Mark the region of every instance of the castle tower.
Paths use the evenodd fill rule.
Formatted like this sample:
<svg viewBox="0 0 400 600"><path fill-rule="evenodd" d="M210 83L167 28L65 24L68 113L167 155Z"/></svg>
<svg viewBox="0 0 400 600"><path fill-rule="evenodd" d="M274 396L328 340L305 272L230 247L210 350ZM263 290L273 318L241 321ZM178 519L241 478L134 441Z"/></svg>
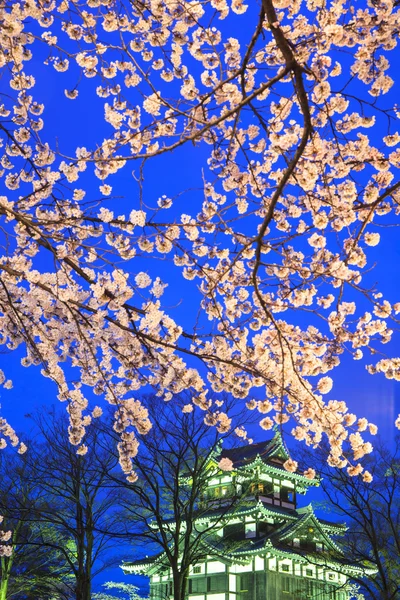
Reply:
<svg viewBox="0 0 400 600"><path fill-rule="evenodd" d="M350 576L360 577L368 573L368 569L351 564L333 538L344 534L346 526L317 518L311 505L298 509L298 500L310 487L319 485L317 479L309 479L299 472L288 472L282 465L290 456L280 434L277 430L274 437L267 441L212 453L209 457L207 466L210 475L203 496L200 500L196 529L210 532L203 538L204 558L191 566L187 592L187 600L348 600L347 582ZM154 557L122 564L125 573L143 574L150 577L151 600L169 600L173 595L172 576L163 554ZM228 458L232 464L232 471L222 471L218 466L221 458Z"/></svg>

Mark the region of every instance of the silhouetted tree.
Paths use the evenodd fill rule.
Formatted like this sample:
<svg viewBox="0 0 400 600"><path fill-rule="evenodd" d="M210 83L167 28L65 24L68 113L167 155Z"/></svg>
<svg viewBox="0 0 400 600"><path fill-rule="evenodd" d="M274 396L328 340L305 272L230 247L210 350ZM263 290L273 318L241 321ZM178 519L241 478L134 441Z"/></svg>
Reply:
<svg viewBox="0 0 400 600"><path fill-rule="evenodd" d="M38 508L42 500L42 490L39 482L33 480L31 474L30 455L18 455L3 451L0 455L0 510L4 518L2 525L3 529L12 531L9 544L12 548L11 556L0 556L0 600L25 599L39 598L45 600L56 597L60 599L69 597L70 570L66 564L59 546L67 542L53 526L35 520Z"/></svg>
<svg viewBox="0 0 400 600"><path fill-rule="evenodd" d="M42 444L35 446L31 451L31 475L34 481L39 482L42 492L42 500L36 516L39 521L53 527L60 535L62 539L68 538L68 545L62 544L61 551L75 579L74 596L77 600L91 600L92 584L93 577L105 568L118 562L118 558L113 550L118 542L113 538L117 525L118 498L119 490L108 486L109 473L119 467L113 453L102 443L103 433L96 420L93 420L88 430L87 441L90 450L84 454L77 454L77 448L70 443L67 419L54 412L47 414L39 411L33 418L43 440Z"/></svg>
<svg viewBox="0 0 400 600"><path fill-rule="evenodd" d="M365 461L365 467L371 474L373 478L370 483L364 481L359 477L349 477L345 470L331 469L324 464L324 449L307 456L308 463L313 462L322 477L321 485L327 501L324 505L324 511L328 506L339 517L347 522L349 528L341 541L341 545L347 557L360 566L373 565L376 570L375 574L354 580L359 586L361 591L368 600L397 600L400 596L400 436L396 436L393 449L389 450L382 440L378 439L373 452Z"/></svg>
<svg viewBox="0 0 400 600"><path fill-rule="evenodd" d="M68 597L77 600L91 600L92 580L102 569L120 562L114 550L116 545L122 543L112 538L117 526L118 498L119 490L108 485L110 472L115 468L119 469L118 462L106 446L99 443L104 434L94 419L88 430L87 439L90 449L86 454L70 443L67 417L53 412L37 411L32 417L38 434L30 444L23 458L23 469L20 473L19 497L25 496L19 507L5 495L0 513L14 518L9 527L13 532L13 536L25 536L24 546L19 543L23 557L32 553L32 560L37 559L37 565L28 569L41 568L41 556L55 556L65 572L70 573ZM18 553L8 558L2 558L4 577L15 582L23 579L24 567L17 568L16 557ZM29 597L47 598L42 592ZM32 498L24 490L35 490Z"/></svg>
<svg viewBox="0 0 400 600"><path fill-rule="evenodd" d="M200 523L200 519L208 510L205 494L210 479L216 471L216 461L221 448L220 444L223 439L232 438L231 424L225 413L215 425L210 427L208 412L199 411L183 412L184 399L180 397L170 403L162 405L148 398L146 402L153 425L149 433L139 436L140 452L131 460L138 477L136 481L119 474L111 475L116 486L124 488L126 492L121 496L124 512L119 535L131 541L133 556L142 554L144 544L147 554L163 554L166 567L171 569L173 577L173 595L175 600L182 600L186 597L189 567L210 554L210 547L203 543L214 534L215 528L227 512L240 505L240 497L235 493L219 500L220 510L219 521L208 524ZM231 543L237 545L237 540Z"/></svg>

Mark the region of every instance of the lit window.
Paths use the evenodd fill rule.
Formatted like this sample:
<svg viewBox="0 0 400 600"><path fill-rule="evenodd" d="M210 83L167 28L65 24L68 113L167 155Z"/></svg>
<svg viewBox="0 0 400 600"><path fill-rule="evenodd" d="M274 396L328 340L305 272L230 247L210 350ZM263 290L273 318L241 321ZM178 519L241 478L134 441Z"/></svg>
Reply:
<svg viewBox="0 0 400 600"><path fill-rule="evenodd" d="M256 537L256 524L254 523L249 523L245 525L245 537L248 538Z"/></svg>
<svg viewBox="0 0 400 600"><path fill-rule="evenodd" d="M264 493L264 487L265 487L263 483L252 483L250 487L250 492L255 494L255 495Z"/></svg>

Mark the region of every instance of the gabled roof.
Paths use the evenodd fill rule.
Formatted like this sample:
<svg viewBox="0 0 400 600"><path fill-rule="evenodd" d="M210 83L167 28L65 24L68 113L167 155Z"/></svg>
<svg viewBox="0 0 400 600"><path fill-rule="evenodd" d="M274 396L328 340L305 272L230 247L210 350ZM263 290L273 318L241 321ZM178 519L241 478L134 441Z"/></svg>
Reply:
<svg viewBox="0 0 400 600"><path fill-rule="evenodd" d="M297 519L297 513L295 509L281 508L254 498L242 500L234 510L228 511L223 507L221 508L211 508L198 514L198 519L210 521L216 520L227 521L236 517L240 517L261 514L265 516L280 516L285 519Z"/></svg>
<svg viewBox="0 0 400 600"><path fill-rule="evenodd" d="M242 541L236 548L232 550L226 545L224 551L224 540L220 539L216 541L210 542L209 546L215 550L218 548L218 552L223 552L226 561L242 564L248 564L254 556L265 556L270 558L274 556L281 558L290 558L305 564L313 564L327 566L338 572L351 575L364 576L377 572L372 563L366 564L362 566L350 563L344 556L341 550L330 540L335 549L330 548L330 552L312 552L280 543L274 536L275 531L263 537L258 539L249 538ZM305 521L312 518L316 519L315 515L304 513ZM285 529L285 525L275 532L276 534ZM288 528L296 529L293 523L288 526ZM313 524L317 526L318 520ZM308 520L308 525L312 522Z"/></svg>
<svg viewBox="0 0 400 600"><path fill-rule="evenodd" d="M129 562L125 561L120 565L125 574L143 574L150 575L158 570L162 565L164 560L167 566L167 560L165 551L158 554Z"/></svg>
<svg viewBox="0 0 400 600"><path fill-rule="evenodd" d="M232 461L234 469L246 466L252 463L259 457L264 462L281 465L289 458L289 454L285 444L284 443L280 431L276 430L273 438L265 441L242 446L237 448L223 449L221 453L221 458L228 458Z"/></svg>
<svg viewBox="0 0 400 600"><path fill-rule="evenodd" d="M121 567L125 574L141 574L150 576L160 571L163 567L169 569L169 562L165 551L155 556L128 562L123 562ZM246 558L235 555L235 551L226 552L226 543L210 535L200 540L199 546L202 550L204 557L211 555L215 558L226 564L247 564ZM198 554L202 554L199 549Z"/></svg>
<svg viewBox="0 0 400 600"><path fill-rule="evenodd" d="M232 461L234 471L244 472L253 470L257 466L269 474L290 480L299 484L298 491L304 493L309 486L319 486L319 478L311 479L306 478L300 470L293 473L286 470L283 465L290 457L288 449L282 437L280 430L276 426L273 438L265 441L229 449L223 449L217 459L227 458ZM215 461L215 452L213 455Z"/></svg>
<svg viewBox="0 0 400 600"><path fill-rule="evenodd" d="M259 555L268 557L277 556L282 558L289 557L307 564L328 565L339 572L361 576L376 572L372 564L363 566L351 564L345 558L342 551L330 537L330 533L342 533L345 526L320 520L316 516L311 505L297 510L284 511L277 507L266 505L259 501L242 508L237 512L237 516L241 517L256 513L260 517L274 516L279 518L278 527L258 538L247 538L233 542L227 538L211 535L205 536L200 542L205 555L214 556L226 564L248 564L252 557ZM122 568L126 574L133 573L150 575L159 572L168 566L165 552L156 556L128 563L123 563ZM315 537L325 545L326 551L320 552L292 547L289 542L302 535L302 530L312 528ZM215 513L209 517L218 517Z"/></svg>
<svg viewBox="0 0 400 600"><path fill-rule="evenodd" d="M319 517L319 522L323 527L324 531L325 531L330 535L344 535L344 534L348 527L345 523L337 523L333 522L320 518Z"/></svg>
<svg viewBox="0 0 400 600"><path fill-rule="evenodd" d="M317 538L322 542L333 552L340 555L343 554L342 550L337 545L329 536L324 527L319 521L315 514L311 505L310 505L298 511L299 518L295 521L284 525L274 531L270 537L272 542L280 545L284 545L288 542L299 536L305 529L312 530Z"/></svg>

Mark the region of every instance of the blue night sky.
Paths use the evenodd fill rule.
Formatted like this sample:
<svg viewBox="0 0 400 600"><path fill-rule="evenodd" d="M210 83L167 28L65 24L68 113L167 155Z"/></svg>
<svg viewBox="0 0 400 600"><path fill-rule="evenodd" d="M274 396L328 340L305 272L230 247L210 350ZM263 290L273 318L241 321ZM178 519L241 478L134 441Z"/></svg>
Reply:
<svg viewBox="0 0 400 600"><path fill-rule="evenodd" d="M111 128L103 120L103 102L93 92L93 81L84 79L80 84L78 100L67 100L63 89L72 89L77 81L76 72L62 74L55 71L51 65L42 65L46 56L41 49L28 66L34 70L37 81L34 93L46 107L43 117L45 121L44 137L53 145L57 142L63 153L72 156L77 146L94 146L110 133ZM365 369L366 362L376 362L376 357L355 362L350 355L342 354L340 366L330 374L334 380L334 386L327 399L345 400L352 411L378 425L381 436L390 444L395 433L394 422L400 411L400 384L381 375L370 376ZM148 162L145 171L144 193L146 206L155 207L159 197L165 194L172 198L178 196L172 210L179 214L185 211L185 206L202 197L202 170L209 151L209 146L186 146ZM23 417L35 407L55 404L57 391L52 381L41 377L40 368L32 367L25 369L19 364L24 352L21 348L11 353L2 350L1 367L14 384L11 390L0 390L1 413L18 432L28 432L32 423ZM170 313L181 325L189 330L197 313L199 297L195 284L184 279L179 271L158 256L135 260L135 271L145 270L156 276L168 268L168 288L164 300ZM375 266L367 278L370 283L375 283L389 301L399 301L400 259L400 239L397 227L381 227L381 244L369 251ZM110 208L119 214L138 207L138 193L131 171L137 173L140 164L130 163L108 182L113 186L113 197L109 200ZM251 36L255 20L256 5L243 16L234 16L222 25L222 29L229 27L229 35L239 37L244 45ZM86 187L90 199L101 198L97 188L101 182L87 173L77 187ZM380 349L390 356L400 356L400 334L395 331L391 342ZM392 73L400 70L400 53L393 54ZM388 107L394 103L397 91L395 86L386 97ZM266 433L254 427L252 433L255 440L265 439ZM120 578L119 570L105 576L105 580ZM383 120L378 126L377 135L383 136L385 124ZM6 78L0 81L0 92L8 90ZM306 312L298 318L301 325L307 325ZM307 503L314 498L312 490L305 499Z"/></svg>
<svg viewBox="0 0 400 600"><path fill-rule="evenodd" d="M103 102L91 91L92 81L84 79L79 88L79 98L73 102L64 96L64 88L71 88L75 85L74 74L57 72L50 66L42 65L45 56L39 53L33 61L37 80L35 91L46 106L44 114L46 139L59 146L63 153L73 154L77 145L94 145L110 133L110 128L103 120ZM350 356L342 355L340 366L333 372L334 386L329 398L345 400L352 411L365 416L380 427L380 432L388 441L394 434L393 422L400 411L399 384L380 375L370 376L364 368L369 357L361 361L353 361ZM202 196L202 171L209 147L187 145L174 151L151 160L145 168L144 201L148 208L155 207L158 198L164 194L175 199L172 211L178 215ZM23 416L35 406L54 402L56 393L54 385L40 375L39 368L31 367L27 370L19 365L24 352L19 349L11 353L2 353L2 366L8 378L13 379L14 389L0 391L1 411L17 430L24 431L26 426ZM158 255L144 259L135 258L133 270L147 270L150 275L162 275L168 268L168 286L164 299L167 309L183 327L190 328L197 313L199 298L196 285L184 279L178 269ZM368 283L377 287L390 302L399 301L400 253L400 239L397 227L380 227L381 242L377 247L369 249L370 265L374 262L374 267L367 277ZM138 208L138 191L132 176L138 174L139 164L132 162L108 181L113 187L113 195L105 204L117 213L127 213L133 208ZM91 173L85 173L78 186L85 186L91 199L101 198L98 188L101 182L93 177ZM391 343L378 348L390 356L400 356L400 337L396 330ZM250 14L232 21L242 27L250 22ZM307 315L300 313L299 325L307 325ZM392 92L386 96L388 106L395 97ZM400 58L396 55L393 67L400 66ZM376 135L383 136L384 130L377 128ZM0 86L5 87L4 79ZM358 297L362 307L363 300Z"/></svg>

